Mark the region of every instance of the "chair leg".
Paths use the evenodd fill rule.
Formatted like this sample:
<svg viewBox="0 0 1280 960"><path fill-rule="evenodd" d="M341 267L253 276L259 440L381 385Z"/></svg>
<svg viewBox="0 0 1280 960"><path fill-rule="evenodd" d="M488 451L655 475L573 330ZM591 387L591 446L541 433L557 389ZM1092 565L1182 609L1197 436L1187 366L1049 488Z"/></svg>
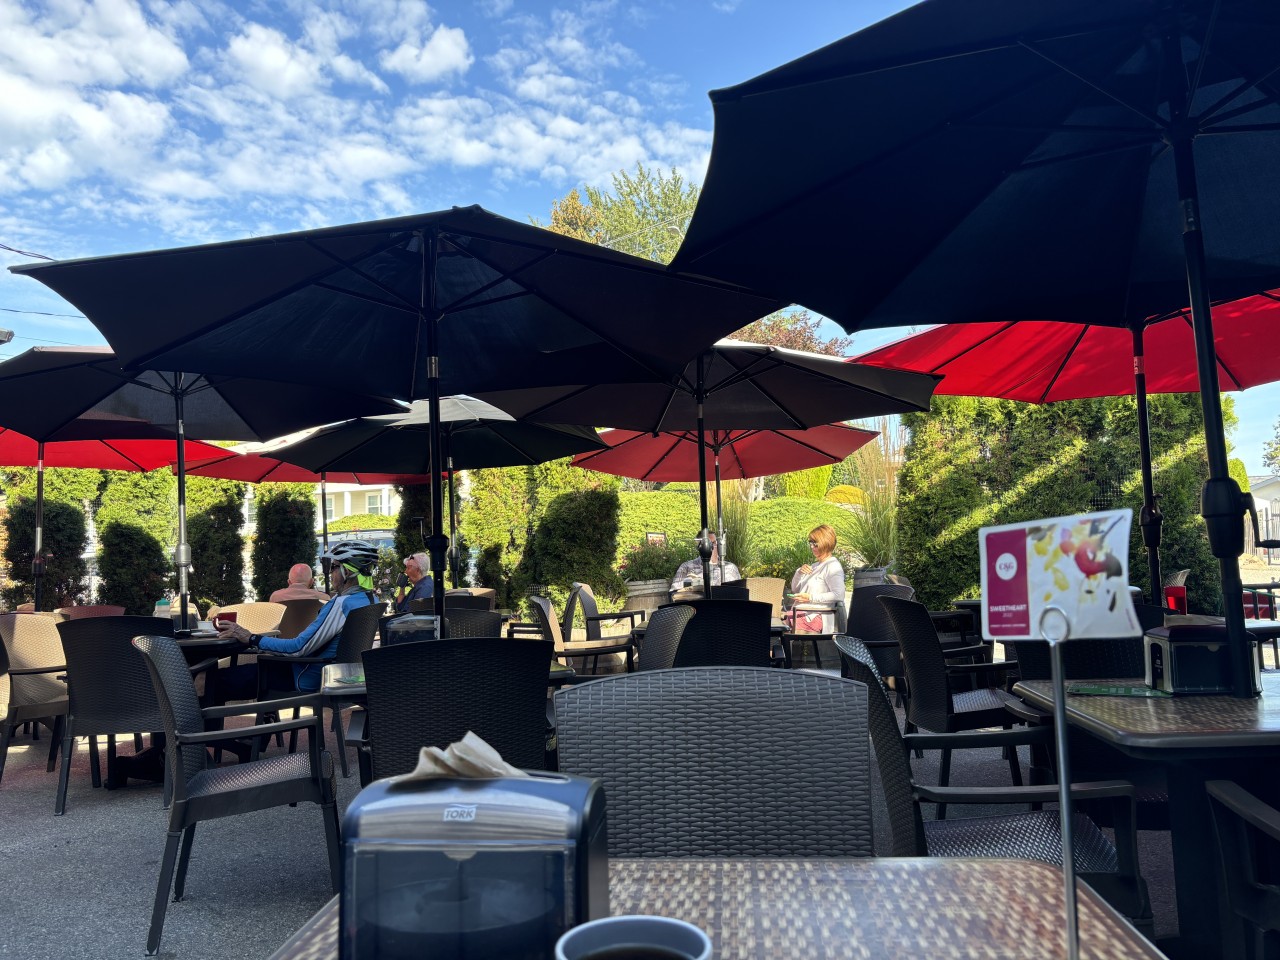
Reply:
<svg viewBox="0 0 1280 960"><path fill-rule="evenodd" d="M949 784L949 779L951 759L951 749L943 749L941 755L939 785L944 787ZM946 803L939 803L937 806L937 819L941 820L945 819L946 813Z"/></svg>
<svg viewBox="0 0 1280 960"><path fill-rule="evenodd" d="M167 835L165 848L161 864L154 903L152 917L147 940L147 955L154 955L158 952L172 879L182 831L170 830Z"/></svg>
<svg viewBox="0 0 1280 960"><path fill-rule="evenodd" d="M187 826L183 832L181 845L174 882L173 897L174 903L182 900L184 895L186 874L188 869L196 824L192 823Z"/></svg>
<svg viewBox="0 0 1280 960"><path fill-rule="evenodd" d="M288 752L292 754L296 752L298 739L298 732L297 729L290 731ZM300 718L300 708L296 707L293 710L293 719L296 720Z"/></svg>
<svg viewBox="0 0 1280 960"><path fill-rule="evenodd" d="M62 751L62 760L60 768L58 785L55 803L55 815L60 816L65 813L66 797L68 788L72 755L74 751L74 739L69 718L64 727L64 733Z"/></svg>
<svg viewBox="0 0 1280 960"><path fill-rule="evenodd" d="M4 769L7 757L7 753L12 733L16 724L11 723L7 717L0 720L0 781L2 781Z"/></svg>
<svg viewBox="0 0 1280 960"><path fill-rule="evenodd" d="M99 753L96 734L88 737L90 752L90 766L92 786L99 789L102 785L102 780L99 762Z"/></svg>
<svg viewBox="0 0 1280 960"><path fill-rule="evenodd" d="M134 733L134 751L135 755L142 752L144 748L143 737L142 733Z"/></svg>
<svg viewBox="0 0 1280 960"><path fill-rule="evenodd" d="M60 750L63 749L63 736L66 725L66 718L62 716L56 716L51 728L50 747L46 767L46 772L51 773L55 768Z"/></svg>
<svg viewBox="0 0 1280 960"><path fill-rule="evenodd" d="M332 706L332 720L331 727L335 737L335 748L339 755L341 772L344 779L348 778L350 774L342 717L342 708L340 702L334 702Z"/></svg>
<svg viewBox="0 0 1280 960"><path fill-rule="evenodd" d="M1022 779L1019 760L1018 756L1017 747L1013 745L1006 747L1007 753L1007 757L1011 773L1012 785L1016 787L1022 786ZM1011 729L1007 725L1004 729Z"/></svg>
<svg viewBox="0 0 1280 960"><path fill-rule="evenodd" d="M332 796L322 803L322 814L324 818L326 840L331 877L332 892L337 895L341 890L342 867L340 833L339 823L336 803Z"/></svg>

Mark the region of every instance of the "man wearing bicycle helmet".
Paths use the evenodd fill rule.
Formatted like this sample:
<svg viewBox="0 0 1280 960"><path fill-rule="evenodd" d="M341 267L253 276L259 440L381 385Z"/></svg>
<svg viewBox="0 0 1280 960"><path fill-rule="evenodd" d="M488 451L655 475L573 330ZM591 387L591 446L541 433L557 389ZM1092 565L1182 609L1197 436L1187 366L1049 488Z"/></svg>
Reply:
<svg viewBox="0 0 1280 960"><path fill-rule="evenodd" d="M294 638L283 638L255 635L239 624L230 624L218 634L219 638L232 638L265 651L301 657L321 657L330 659L335 656L344 624L351 611L378 602L373 590L372 569L378 558L377 548L367 541L354 539L334 542L320 560L329 571L333 597L322 607L314 621ZM216 671L214 678L217 690L210 702L223 703L229 700L251 699L257 696L257 663ZM295 687L300 691L309 692L319 689L323 664L292 664Z"/></svg>

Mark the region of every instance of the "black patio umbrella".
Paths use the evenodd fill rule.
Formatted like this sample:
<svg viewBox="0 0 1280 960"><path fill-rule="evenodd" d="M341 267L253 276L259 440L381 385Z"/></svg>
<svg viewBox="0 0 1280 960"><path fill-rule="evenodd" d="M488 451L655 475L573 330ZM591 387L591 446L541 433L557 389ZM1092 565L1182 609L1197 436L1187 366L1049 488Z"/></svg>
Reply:
<svg viewBox="0 0 1280 960"><path fill-rule="evenodd" d="M443 451L440 469L447 474L453 583L460 586L453 490L454 470L532 465L607 447L589 427L520 422L490 404L468 397L447 397L440 400L440 425ZM326 427L298 441L272 450L271 457L320 473L338 471L373 471L381 473L426 475L432 473L430 450L430 412L427 403L418 401L406 413L356 419Z"/></svg>
<svg viewBox="0 0 1280 960"><path fill-rule="evenodd" d="M155 437L160 429L175 439L178 480L178 541L174 560L178 572L181 622L186 623L190 550L186 540L185 439L260 440L361 412L379 413L400 409L393 401L360 395L340 384L321 389L234 376L125 370L109 347L79 347L36 347L0 364L0 424L37 438L62 439L94 422L136 432L131 435Z"/></svg>
<svg viewBox="0 0 1280 960"><path fill-rule="evenodd" d="M179 249L10 268L41 280L83 311L129 366L292 380L409 400L427 398L436 421L440 396L486 389L591 381L640 381L670 377L708 343L779 307L778 302L726 283L677 277L661 265L490 214L477 206L388 220ZM433 481L432 567L440 586L447 540L441 532L443 492ZM441 462L438 432L431 432L432 462Z"/></svg>
<svg viewBox="0 0 1280 960"><path fill-rule="evenodd" d="M1252 507L1228 475L1209 304L1280 287L1280 6L1268 0L927 0L916 7L734 88L714 92L716 134L707 182L674 268L695 275L750 279L758 288L821 311L848 329L941 322L1048 320L1128 326L1191 304L1210 469L1202 504L1213 552L1219 558L1235 693L1254 696L1237 558L1243 550L1242 516ZM759 139L820 145L760 162Z"/></svg>
<svg viewBox="0 0 1280 960"><path fill-rule="evenodd" d="M706 449L706 430L799 430L839 421L926 410L939 377L847 362L842 358L732 340L722 340L687 364L680 374L664 383L593 384L487 392L481 397L524 421L589 424L656 433L697 430L698 445ZM704 584L711 584L706 456L698 458L701 530L699 548L704 568Z"/></svg>

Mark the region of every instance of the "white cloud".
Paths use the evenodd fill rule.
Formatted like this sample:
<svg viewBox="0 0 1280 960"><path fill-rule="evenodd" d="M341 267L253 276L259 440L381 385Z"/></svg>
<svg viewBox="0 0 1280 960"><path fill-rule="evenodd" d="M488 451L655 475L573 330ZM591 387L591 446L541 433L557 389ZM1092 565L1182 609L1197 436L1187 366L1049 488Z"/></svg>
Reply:
<svg viewBox="0 0 1280 960"><path fill-rule="evenodd" d="M286 99L308 95L325 85L321 61L315 54L299 45L292 43L279 31L251 22L242 34L232 38L227 47L228 64L234 75L253 88L275 97Z"/></svg>
<svg viewBox="0 0 1280 960"><path fill-rule="evenodd" d="M430 34L425 43L403 42L393 51L382 55L380 61L383 68L401 75L412 83L429 83L443 78L452 73L464 74L474 61L465 33L462 29L440 26Z"/></svg>

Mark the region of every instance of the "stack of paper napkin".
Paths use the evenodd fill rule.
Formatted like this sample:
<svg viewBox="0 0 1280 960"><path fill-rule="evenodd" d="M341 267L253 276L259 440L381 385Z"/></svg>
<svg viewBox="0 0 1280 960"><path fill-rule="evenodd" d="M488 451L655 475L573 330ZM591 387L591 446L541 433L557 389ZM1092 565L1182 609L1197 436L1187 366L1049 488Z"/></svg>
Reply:
<svg viewBox="0 0 1280 960"><path fill-rule="evenodd" d="M420 752L417 766L412 772L392 779L404 783L440 777L483 779L505 777L528 777L527 773L507 763L493 747L469 730L461 740L453 743L443 750L437 747L423 747Z"/></svg>

